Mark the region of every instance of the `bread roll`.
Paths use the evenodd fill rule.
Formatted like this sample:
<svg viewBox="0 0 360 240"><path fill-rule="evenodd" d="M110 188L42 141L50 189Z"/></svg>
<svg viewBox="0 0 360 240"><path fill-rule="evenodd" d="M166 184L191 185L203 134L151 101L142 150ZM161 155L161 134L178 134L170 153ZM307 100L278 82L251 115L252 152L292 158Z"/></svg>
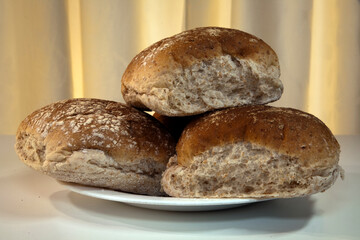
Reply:
<svg viewBox="0 0 360 240"><path fill-rule="evenodd" d="M155 119L149 115L117 102L94 99L71 99L51 104L32 113L20 124L16 136L16 151L20 158L25 164L58 180L142 194L157 195L162 195L160 184L161 175L165 168L170 156L175 153L175 142L166 129Z"/></svg>
<svg viewBox="0 0 360 240"><path fill-rule="evenodd" d="M243 198L285 198L302 196L324 191L334 183L342 169L338 164L340 151L339 144L329 129L318 119L314 116L298 110L287 108L279 108L267 106L249 106L222 110L207 114L191 122L184 130L176 147L177 155L171 159L162 179L162 186L168 195L178 197L197 197L220 198L230 197Z"/></svg>
<svg viewBox="0 0 360 240"><path fill-rule="evenodd" d="M280 80L280 69L277 55L264 41L252 35L238 30L215 27L205 27L186 31L171 37L162 40L152 45L137 55L128 66L122 78L122 93L125 100L128 104L141 109L150 109L162 115L169 116L185 116L194 115L217 109L252 104L262 104L274 101L280 98L283 90L282 84Z"/></svg>

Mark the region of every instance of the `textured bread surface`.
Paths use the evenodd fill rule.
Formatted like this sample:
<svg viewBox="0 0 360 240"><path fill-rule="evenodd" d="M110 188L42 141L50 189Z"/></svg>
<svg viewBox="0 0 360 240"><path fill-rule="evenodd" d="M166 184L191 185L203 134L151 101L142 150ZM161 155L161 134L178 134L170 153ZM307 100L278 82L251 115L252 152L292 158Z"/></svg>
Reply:
<svg viewBox="0 0 360 240"><path fill-rule="evenodd" d="M198 114L217 109L252 104L262 104L274 101L280 98L283 90L282 84L280 80L280 69L277 55L264 41L252 35L238 30L214 27L205 27L186 31L171 37L162 40L152 45L137 55L128 66L122 78L122 93L126 102L135 107L152 110L162 115L171 116L185 116Z"/></svg>
<svg viewBox="0 0 360 240"><path fill-rule="evenodd" d="M282 198L302 196L324 191L333 184L342 170L338 164L340 151L340 146L331 132L321 121L312 115L295 109L264 106L249 106L222 110L207 114L196 119L186 126L177 145L177 155L170 160L167 170L163 173L162 185L165 192L171 196L182 197L212 197L216 198L225 197L262 198Z"/></svg>
<svg viewBox="0 0 360 240"><path fill-rule="evenodd" d="M59 180L142 194L161 195L160 181L161 175L165 168L169 158L175 151L175 143L169 132L155 119L149 115L117 102L95 99L71 99L54 103L37 110L24 119L17 130L15 149L21 160L26 164L33 168Z"/></svg>

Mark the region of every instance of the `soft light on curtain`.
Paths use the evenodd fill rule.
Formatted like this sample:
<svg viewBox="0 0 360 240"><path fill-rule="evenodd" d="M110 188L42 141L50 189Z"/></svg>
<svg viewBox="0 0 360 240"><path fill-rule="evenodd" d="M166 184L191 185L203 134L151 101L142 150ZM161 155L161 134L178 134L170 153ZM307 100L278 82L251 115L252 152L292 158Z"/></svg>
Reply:
<svg viewBox="0 0 360 240"><path fill-rule="evenodd" d="M283 81L285 89L282 98L272 105L292 107L313 113L326 123L335 134L360 134L360 4L359 0L308 0L298 1L276 0L181 0L174 1L160 0L124 0L120 1L74 0L61 1L29 0L0 0L0 134L14 134L19 123L27 114L40 107L61 99L75 97L94 97L122 101L120 89L121 83L121 76L127 65L138 52L156 41L184 30L201 26L217 26L237 28L253 34L261 38L271 45L279 56Z"/></svg>

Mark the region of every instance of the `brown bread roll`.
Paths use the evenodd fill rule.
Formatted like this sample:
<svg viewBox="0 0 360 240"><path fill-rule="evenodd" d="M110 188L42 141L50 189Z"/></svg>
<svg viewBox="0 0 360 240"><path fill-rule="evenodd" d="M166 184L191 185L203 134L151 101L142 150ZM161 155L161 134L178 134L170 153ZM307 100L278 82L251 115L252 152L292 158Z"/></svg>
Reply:
<svg viewBox="0 0 360 240"><path fill-rule="evenodd" d="M340 146L330 130L318 119L312 115L298 110L287 108L280 108L260 105L226 109L207 114L189 123L183 132L177 146L177 155L171 159L163 176L162 185L168 195L178 197L199 197L220 198L225 197L248 198L284 198L302 196L324 191L334 183L342 169L338 164L340 151Z"/></svg>
<svg viewBox="0 0 360 240"><path fill-rule="evenodd" d="M275 101L281 97L283 86L280 80L280 69L277 55L270 46L260 39L250 34L234 29L214 27L204 27L186 31L171 37L166 38L152 45L137 55L128 66L122 77L122 93L125 100L128 104L141 109L150 109L162 115L169 116L185 116L194 115L217 109L253 104L262 104Z"/></svg>
<svg viewBox="0 0 360 240"><path fill-rule="evenodd" d="M54 103L44 107L32 113L20 124L16 136L16 151L20 158L25 164L58 180L142 194L157 195L162 195L160 184L161 175L165 168L169 158L175 151L175 142L167 130L155 119L149 115L117 102L95 99L71 99Z"/></svg>

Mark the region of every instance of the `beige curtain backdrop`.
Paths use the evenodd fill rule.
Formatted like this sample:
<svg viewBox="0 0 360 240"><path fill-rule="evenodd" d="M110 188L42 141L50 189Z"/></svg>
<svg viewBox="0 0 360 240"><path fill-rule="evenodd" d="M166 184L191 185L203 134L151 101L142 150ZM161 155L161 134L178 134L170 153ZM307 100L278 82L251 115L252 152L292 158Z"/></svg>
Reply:
<svg viewBox="0 0 360 240"><path fill-rule="evenodd" d="M272 105L297 108L314 114L326 123L335 134L360 134L360 0L303 0L299 1L277 0L111 0L104 1L92 0L52 0L0 0L0 134L14 134L19 123L28 114L40 107L61 99L76 97L91 97L122 101L120 87L122 74L127 65L136 54L149 45L163 38L187 29L202 26L217 26L237 28L253 34L261 38L272 46L279 56L283 81L285 89L282 98Z"/></svg>

